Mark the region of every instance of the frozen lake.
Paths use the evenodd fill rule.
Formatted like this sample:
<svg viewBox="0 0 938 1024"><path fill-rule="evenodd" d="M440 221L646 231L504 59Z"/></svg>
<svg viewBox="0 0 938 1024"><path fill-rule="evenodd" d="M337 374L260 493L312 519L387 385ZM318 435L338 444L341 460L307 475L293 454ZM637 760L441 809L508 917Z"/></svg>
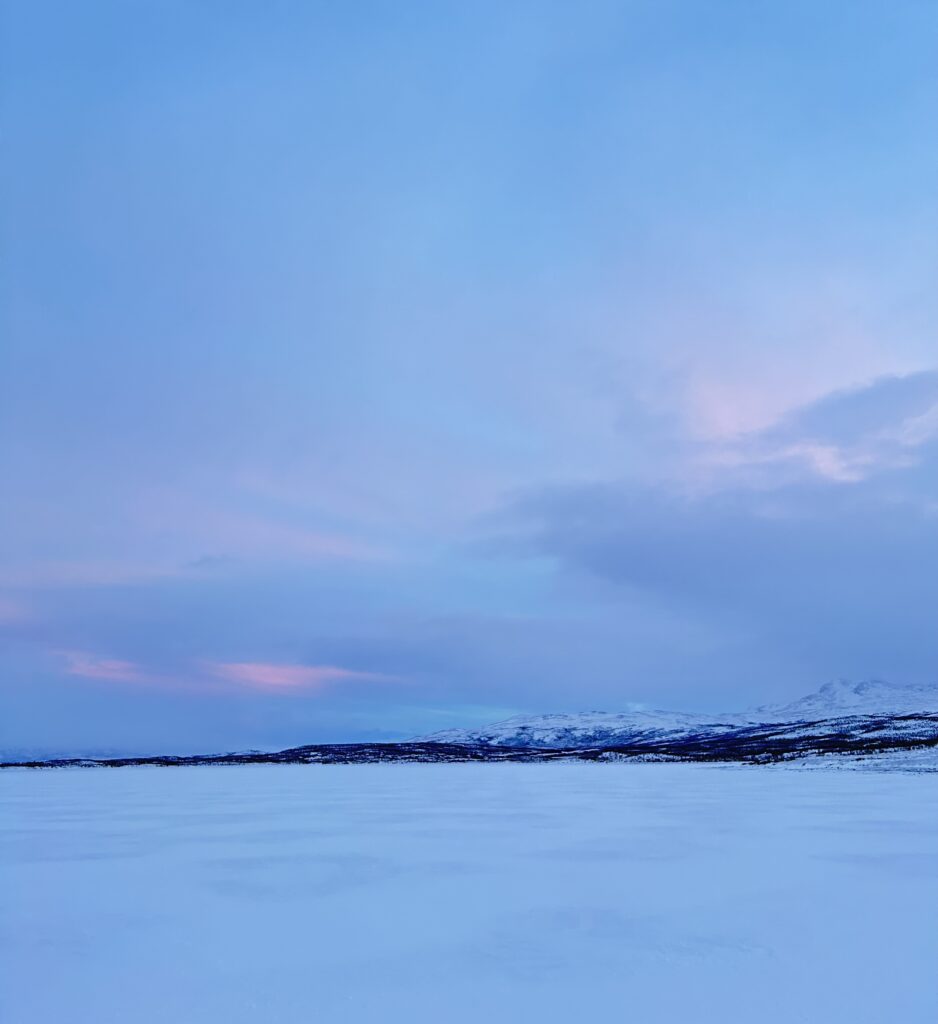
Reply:
<svg viewBox="0 0 938 1024"><path fill-rule="evenodd" d="M637 1022L846 1022L934 1024L938 1010L938 775L629 764L397 764L389 765L90 769L0 772L0 1018L7 1024L239 1024L243 1022L566 1022L593 1018Z"/></svg>

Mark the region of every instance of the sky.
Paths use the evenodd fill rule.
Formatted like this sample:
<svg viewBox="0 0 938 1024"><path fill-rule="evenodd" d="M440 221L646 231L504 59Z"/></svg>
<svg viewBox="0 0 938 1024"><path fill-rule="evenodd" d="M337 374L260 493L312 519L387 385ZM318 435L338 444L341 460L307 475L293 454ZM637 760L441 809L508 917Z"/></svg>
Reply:
<svg viewBox="0 0 938 1024"><path fill-rule="evenodd" d="M655 707L718 711L796 697L833 678L938 681L938 7L928 0L697 3L693 0L409 2L5 0L0 47L0 121L7 157L0 168L0 749L166 752L402 738L534 712Z"/></svg>

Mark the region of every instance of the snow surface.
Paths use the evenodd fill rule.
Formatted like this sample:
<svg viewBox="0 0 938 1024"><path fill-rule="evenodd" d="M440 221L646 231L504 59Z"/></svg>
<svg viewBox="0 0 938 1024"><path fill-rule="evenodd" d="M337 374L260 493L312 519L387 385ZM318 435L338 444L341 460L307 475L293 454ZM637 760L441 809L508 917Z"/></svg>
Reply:
<svg viewBox="0 0 938 1024"><path fill-rule="evenodd" d="M788 704L763 706L746 711L709 714L652 710L617 713L596 711L570 713L516 716L480 729L449 729L422 738L427 741L564 748L673 740L701 733L722 734L747 725L809 722L861 715L896 715L938 712L938 685L899 685L876 680L858 682L839 681L826 684L817 691Z"/></svg>
<svg viewBox="0 0 938 1024"><path fill-rule="evenodd" d="M713 766L553 763L8 770L0 775L0 1018L7 1024L127 1024L278 1022L568 1022L594 1019L643 1022L930 1024L938 1019L938 775L899 772L811 771Z"/></svg>
<svg viewBox="0 0 938 1024"><path fill-rule="evenodd" d="M775 765L770 764L761 766L768 769L780 766L788 768L803 768L839 770L929 772L938 773L938 747L931 746L925 748L901 749L890 749L858 755L844 754L825 755L816 754L793 758Z"/></svg>

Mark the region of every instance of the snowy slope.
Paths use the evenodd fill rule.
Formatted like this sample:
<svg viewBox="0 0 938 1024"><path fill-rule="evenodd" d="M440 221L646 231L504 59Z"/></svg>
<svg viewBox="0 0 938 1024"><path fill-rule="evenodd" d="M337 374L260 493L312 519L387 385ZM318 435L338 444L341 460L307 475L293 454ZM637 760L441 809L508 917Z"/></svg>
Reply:
<svg viewBox="0 0 938 1024"><path fill-rule="evenodd" d="M613 713L591 712L534 716L517 716L478 730L447 730L424 738L431 742L468 743L523 747L528 746L563 748L663 739L674 739L703 732L712 733L728 731L740 725L735 715L715 716L663 711L648 711Z"/></svg>
<svg viewBox="0 0 938 1024"><path fill-rule="evenodd" d="M771 722L807 721L851 715L896 715L938 712L938 685L911 685L901 686L877 680L869 680L856 683L841 681L828 683L815 692L786 705L770 705L757 708L748 713L752 720Z"/></svg>
<svg viewBox="0 0 938 1024"><path fill-rule="evenodd" d="M482 729L470 730L446 730L423 739L434 742L479 744L497 746L566 748L630 744L640 742L675 740L693 736L714 736L757 725L787 723L820 723L861 716L889 717L900 715L938 712L938 686L899 686L877 681L853 683L840 681L826 684L817 691L786 705L763 706L746 712L719 714L694 714L665 711L642 711L622 713L594 712L515 717Z"/></svg>

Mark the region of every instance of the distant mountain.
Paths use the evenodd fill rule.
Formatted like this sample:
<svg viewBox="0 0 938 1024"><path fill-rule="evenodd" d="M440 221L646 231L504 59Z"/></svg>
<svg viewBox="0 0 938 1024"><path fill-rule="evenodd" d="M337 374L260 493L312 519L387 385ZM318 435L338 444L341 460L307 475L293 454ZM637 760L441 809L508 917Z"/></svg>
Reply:
<svg viewBox="0 0 938 1024"><path fill-rule="evenodd" d="M702 732L715 733L729 731L741 724L733 715L718 716L662 711L641 711L621 713L591 711L578 713L517 716L481 729L467 730L450 729L421 738L428 742L477 744L495 746L552 748L556 749L630 743L640 741L675 739Z"/></svg>
<svg viewBox="0 0 938 1024"><path fill-rule="evenodd" d="M253 751L213 755L88 758L0 757L0 768L98 767L275 764L334 764L395 762L538 761L673 761L760 764L795 763L848 767L862 765L903 770L938 771L938 686L899 687L876 681L832 683L792 703L721 715L688 714L662 711L641 711L617 714L600 712L516 717L482 730L450 730L412 742L309 745L275 752Z"/></svg>
<svg viewBox="0 0 938 1024"><path fill-rule="evenodd" d="M762 706L748 713L751 718L766 722L772 721L786 722L852 715L938 713L938 685L897 685L878 680L869 680L855 683L845 681L829 682L817 691L788 704Z"/></svg>
<svg viewBox="0 0 938 1024"><path fill-rule="evenodd" d="M720 714L697 714L653 710L618 713L592 711L579 713L518 716L480 729L464 730L451 729L421 738L426 742L464 744L505 747L574 748L672 743L695 737L717 737L766 725L831 722L848 717L884 717L938 713L938 686L900 686L873 680L855 683L840 681L826 684L817 691L789 704L762 706L749 711Z"/></svg>

